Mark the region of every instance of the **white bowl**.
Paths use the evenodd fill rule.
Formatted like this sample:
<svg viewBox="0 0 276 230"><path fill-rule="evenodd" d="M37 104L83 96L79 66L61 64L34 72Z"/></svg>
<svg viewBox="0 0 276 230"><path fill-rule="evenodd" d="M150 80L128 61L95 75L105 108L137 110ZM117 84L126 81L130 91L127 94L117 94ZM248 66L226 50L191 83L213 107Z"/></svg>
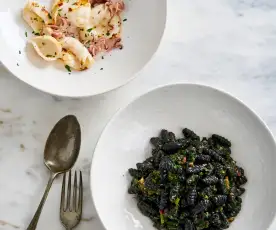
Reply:
<svg viewBox="0 0 276 230"><path fill-rule="evenodd" d="M138 228L149 230L154 229L150 220L140 213L132 196L127 193L130 182L130 177L127 171L129 167L135 167L136 163L142 161L151 154L150 137L157 136L163 127L180 135L182 127L188 127L201 136L208 136L213 133L218 133L230 139L233 144L232 153L235 160L243 167L248 178L248 182L245 187L247 189L243 197L242 209L236 220L231 224L229 230L263 230L268 229L275 216L276 208L276 184L274 178L276 174L276 145L271 133L260 118L240 101L225 93L209 87L189 84L176 84L156 89L138 98L125 108L120 110L111 120L101 135L95 150L91 172L91 189L96 209L103 224L107 230L134 230Z"/></svg>
<svg viewBox="0 0 276 230"><path fill-rule="evenodd" d="M99 57L95 64L91 69L81 72L74 72L70 76L62 64L58 64L47 63L40 58L27 43L27 40L32 34L27 24L22 20L21 11L27 1L23 0L10 0L8 1L0 0L0 19L1 23L0 32L0 61L17 77L28 84L38 89L55 95L73 97L81 97L94 95L106 92L121 86L125 84L133 78L136 73L142 69L156 51L160 43L164 31L166 20L166 0L143 0L135 1L125 0L127 9L124 15L127 21L123 22L123 38L124 50L115 50L105 56L103 60ZM52 0L37 0L42 4L49 7ZM28 31L28 38L25 37L25 31Z"/></svg>

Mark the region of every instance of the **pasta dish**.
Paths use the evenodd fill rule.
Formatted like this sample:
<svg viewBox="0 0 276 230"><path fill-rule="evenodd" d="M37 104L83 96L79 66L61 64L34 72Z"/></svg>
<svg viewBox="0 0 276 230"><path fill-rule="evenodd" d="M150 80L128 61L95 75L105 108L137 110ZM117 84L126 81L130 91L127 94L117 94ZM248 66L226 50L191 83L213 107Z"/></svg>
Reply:
<svg viewBox="0 0 276 230"><path fill-rule="evenodd" d="M23 10L23 18L33 30L33 36L30 41L38 55L46 61L51 61L62 60L67 70L71 72L71 68L80 71L90 68L94 62L94 58L97 54L110 51L115 48L122 49L121 38L122 21L121 14L124 10L125 6L123 0L55 0L49 12L45 7L34 1L28 1Z"/></svg>

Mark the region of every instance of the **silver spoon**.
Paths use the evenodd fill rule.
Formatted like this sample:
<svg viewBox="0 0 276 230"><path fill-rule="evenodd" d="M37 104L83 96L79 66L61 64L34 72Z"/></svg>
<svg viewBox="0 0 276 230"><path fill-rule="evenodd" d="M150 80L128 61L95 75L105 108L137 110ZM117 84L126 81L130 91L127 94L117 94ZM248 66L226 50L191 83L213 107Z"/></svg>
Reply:
<svg viewBox="0 0 276 230"><path fill-rule="evenodd" d="M80 126L78 122L76 117L72 115L68 115L59 120L58 122L54 127L48 137L45 148L44 153L44 163L51 173L48 183L43 196L35 214L27 229L28 230L32 230L36 229L37 224L45 202L52 184L57 175L65 172L71 169L75 163L78 157L80 148L81 140L81 133Z"/></svg>

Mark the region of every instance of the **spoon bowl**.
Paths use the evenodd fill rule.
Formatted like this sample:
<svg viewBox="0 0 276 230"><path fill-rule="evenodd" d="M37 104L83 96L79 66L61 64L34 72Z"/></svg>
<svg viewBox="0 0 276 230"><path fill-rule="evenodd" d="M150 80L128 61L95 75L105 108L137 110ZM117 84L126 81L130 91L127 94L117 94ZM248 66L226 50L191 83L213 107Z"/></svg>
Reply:
<svg viewBox="0 0 276 230"><path fill-rule="evenodd" d="M64 117L55 125L50 134L48 138L45 146L44 155L44 162L47 167L51 172L56 173L63 173L71 169L78 157L80 148L81 136L81 129L76 117L72 115L69 115Z"/></svg>

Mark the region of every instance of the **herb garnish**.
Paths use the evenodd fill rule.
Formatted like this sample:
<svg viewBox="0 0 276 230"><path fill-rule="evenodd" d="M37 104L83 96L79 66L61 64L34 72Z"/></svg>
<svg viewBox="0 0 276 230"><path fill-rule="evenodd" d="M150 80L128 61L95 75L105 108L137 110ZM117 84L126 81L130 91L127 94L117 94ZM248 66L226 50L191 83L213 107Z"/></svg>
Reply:
<svg viewBox="0 0 276 230"><path fill-rule="evenodd" d="M66 68L68 72L71 72L71 69L69 65L65 65L65 69Z"/></svg>

